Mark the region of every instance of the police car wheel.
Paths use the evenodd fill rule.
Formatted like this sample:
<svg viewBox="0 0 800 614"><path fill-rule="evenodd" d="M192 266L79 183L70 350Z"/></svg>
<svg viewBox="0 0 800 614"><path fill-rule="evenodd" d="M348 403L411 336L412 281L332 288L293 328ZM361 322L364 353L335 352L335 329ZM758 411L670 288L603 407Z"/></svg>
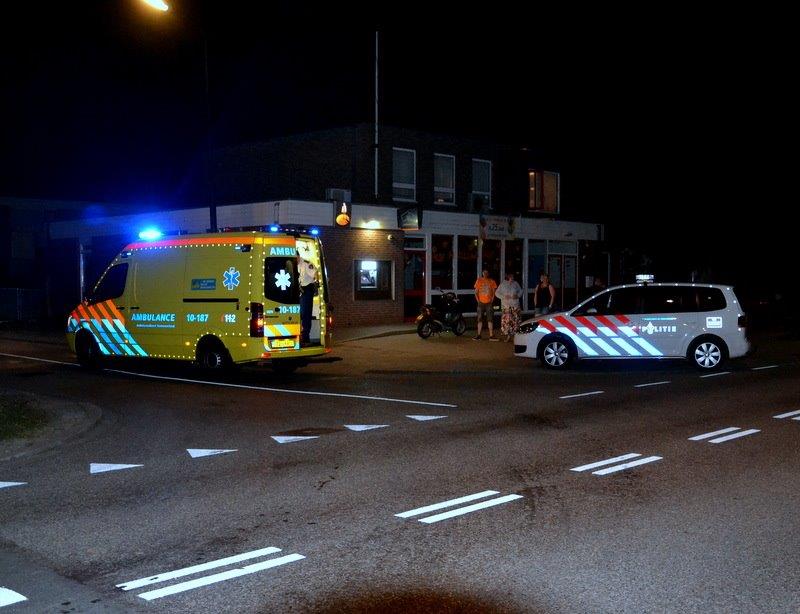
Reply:
<svg viewBox="0 0 800 614"><path fill-rule="evenodd" d="M555 369L562 369L568 367L572 360L574 355L574 351L563 339L555 338L546 342L541 351L541 360L543 365L548 368Z"/></svg>
<svg viewBox="0 0 800 614"><path fill-rule="evenodd" d="M707 338L695 341L690 348L689 355L695 366L700 369L705 371L717 369L721 366L725 359L725 348L721 343L713 339Z"/></svg>

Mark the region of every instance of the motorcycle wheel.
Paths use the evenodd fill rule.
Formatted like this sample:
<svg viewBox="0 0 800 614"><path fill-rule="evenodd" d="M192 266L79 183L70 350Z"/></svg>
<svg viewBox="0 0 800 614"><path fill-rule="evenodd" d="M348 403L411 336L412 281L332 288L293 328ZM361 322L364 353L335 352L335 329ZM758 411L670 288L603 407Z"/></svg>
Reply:
<svg viewBox="0 0 800 614"><path fill-rule="evenodd" d="M455 335L460 336L464 334L466 330L466 322L462 316L455 324L453 331Z"/></svg>
<svg viewBox="0 0 800 614"><path fill-rule="evenodd" d="M418 324L417 331L418 334L421 338L426 339L430 337L433 331L433 327L429 321L423 321Z"/></svg>

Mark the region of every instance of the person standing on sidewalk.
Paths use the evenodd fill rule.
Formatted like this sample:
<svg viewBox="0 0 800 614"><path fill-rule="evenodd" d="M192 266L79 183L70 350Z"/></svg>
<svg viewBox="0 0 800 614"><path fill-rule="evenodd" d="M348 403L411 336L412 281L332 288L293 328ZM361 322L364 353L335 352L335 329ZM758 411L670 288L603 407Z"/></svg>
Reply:
<svg viewBox="0 0 800 614"><path fill-rule="evenodd" d="M550 282L550 278L546 273L542 272L540 276L540 282L538 283L534 292L534 314L536 317L549 314L552 310L556 299L556 292L555 288Z"/></svg>
<svg viewBox="0 0 800 614"><path fill-rule="evenodd" d="M502 317L501 320L501 341L511 341L519 326L520 322L520 299L522 296L522 289L519 284L515 281L513 273L508 273L505 279L497 289L496 294L501 300Z"/></svg>
<svg viewBox="0 0 800 614"><path fill-rule="evenodd" d="M477 335L473 338L480 341L484 317L486 318L489 332L489 340L497 341L493 333L493 303L497 286L496 282L490 278L488 270L482 270L482 276L477 279L474 285L477 302Z"/></svg>

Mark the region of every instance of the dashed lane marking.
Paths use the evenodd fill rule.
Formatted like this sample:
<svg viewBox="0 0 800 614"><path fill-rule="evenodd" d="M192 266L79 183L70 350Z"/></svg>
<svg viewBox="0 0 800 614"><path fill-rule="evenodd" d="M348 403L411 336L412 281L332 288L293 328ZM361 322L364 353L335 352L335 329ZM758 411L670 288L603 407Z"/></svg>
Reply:
<svg viewBox="0 0 800 614"><path fill-rule="evenodd" d="M778 368L780 365L775 364L777 365L769 365L751 368L755 371Z"/></svg>
<svg viewBox="0 0 800 614"><path fill-rule="evenodd" d="M28 484L25 482L0 482L0 489L13 487L16 486L20 486Z"/></svg>
<svg viewBox="0 0 800 614"><path fill-rule="evenodd" d="M741 427L728 427L716 431L695 436L689 438L689 440L694 441L710 440L709 443L717 444L758 433L761 430L757 429L742 430Z"/></svg>
<svg viewBox="0 0 800 614"><path fill-rule="evenodd" d="M463 515L523 498L520 494L510 494L462 507L438 514L418 519L421 523L430 524L458 516ZM501 494L497 491L489 490L418 508L405 512L395 514L396 517L407 518L424 514L434 511L463 504L475 500Z"/></svg>
<svg viewBox="0 0 800 614"><path fill-rule="evenodd" d="M742 437L749 436L761 431L758 429L750 429L746 430L710 440L710 443L717 444Z"/></svg>
<svg viewBox="0 0 800 614"><path fill-rule="evenodd" d="M281 444L297 442L307 440L316 439L320 436L271 436L272 439Z"/></svg>
<svg viewBox="0 0 800 614"><path fill-rule="evenodd" d="M305 559L304 555L295 553L280 557L217 573L138 594L139 598L149 601L199 588L283 565ZM278 548L270 547L221 559L120 584L116 586L127 591L206 571L273 554L282 551Z"/></svg>
<svg viewBox="0 0 800 614"><path fill-rule="evenodd" d="M791 417L796 416L800 417L800 410L796 410L776 415L773 417L776 419L783 419ZM791 419L795 419L797 418L793 418Z"/></svg>
<svg viewBox="0 0 800 614"><path fill-rule="evenodd" d="M571 471L580 472L588 471L600 467L606 466L605 468L592 471L592 475L606 475L638 466L654 462L663 459L659 456L652 456L641 458L641 454L637 453L630 453L623 455L591 463L570 469ZM623 462L619 464L614 463L636 458L627 462Z"/></svg>
<svg viewBox="0 0 800 614"><path fill-rule="evenodd" d="M76 367L81 366L77 363L69 362L26 356L7 353L0 353L0 356L2 356L21 359L34 361L47 363L63 365Z"/></svg>
<svg viewBox="0 0 800 614"><path fill-rule="evenodd" d="M671 382L672 381L668 381L664 381L652 382L640 384L635 385L634 387L637 388L641 388L654 386L670 384Z"/></svg>
<svg viewBox="0 0 800 614"><path fill-rule="evenodd" d="M4 607L29 600L25 596L10 589L0 586L0 607Z"/></svg>
<svg viewBox="0 0 800 614"><path fill-rule="evenodd" d="M345 428L352 431L359 432L377 429L389 427L389 425L344 425Z"/></svg>
<svg viewBox="0 0 800 614"><path fill-rule="evenodd" d="M700 376L700 378L708 378L726 375L732 373L729 371L722 371L720 372L703 375Z"/></svg>
<svg viewBox="0 0 800 614"><path fill-rule="evenodd" d="M437 415L407 415L408 418L418 421L427 421L447 418L447 416Z"/></svg>
<svg viewBox="0 0 800 614"><path fill-rule="evenodd" d="M590 391L592 392L588 392L579 394L567 395L558 397L561 399L568 399L580 397L596 395L602 394L605 392L603 391Z"/></svg>
<svg viewBox="0 0 800 614"><path fill-rule="evenodd" d="M740 427L730 427L722 429L688 438L691 441L700 441L705 439L709 439L716 436L740 430Z"/></svg>

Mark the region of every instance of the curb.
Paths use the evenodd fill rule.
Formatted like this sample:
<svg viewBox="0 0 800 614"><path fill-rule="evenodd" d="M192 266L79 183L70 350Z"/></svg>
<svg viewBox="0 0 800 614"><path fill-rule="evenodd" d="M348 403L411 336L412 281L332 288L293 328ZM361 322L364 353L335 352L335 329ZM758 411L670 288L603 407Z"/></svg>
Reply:
<svg viewBox="0 0 800 614"><path fill-rule="evenodd" d="M54 420L54 424L43 428L45 432L35 436L31 439L31 443L19 451L0 457L0 462L24 458L46 452L61 446L91 430L99 423L103 416L103 411L99 406L82 402L75 405L82 411L83 417L77 425L65 430L59 428L60 415ZM53 397L48 397L44 395L39 395L23 391L16 391L16 393L39 399L45 399L48 404L58 400ZM55 429L55 433L49 437L47 432L48 428ZM0 442L0 455L4 444ZM63 405L63 401L58 401L59 405Z"/></svg>
<svg viewBox="0 0 800 614"><path fill-rule="evenodd" d="M342 344L360 340L371 339L386 337L396 336L408 334L416 334L415 328L410 330L403 330L389 331L381 333L378 333L349 338L343 340L339 340L338 343Z"/></svg>

